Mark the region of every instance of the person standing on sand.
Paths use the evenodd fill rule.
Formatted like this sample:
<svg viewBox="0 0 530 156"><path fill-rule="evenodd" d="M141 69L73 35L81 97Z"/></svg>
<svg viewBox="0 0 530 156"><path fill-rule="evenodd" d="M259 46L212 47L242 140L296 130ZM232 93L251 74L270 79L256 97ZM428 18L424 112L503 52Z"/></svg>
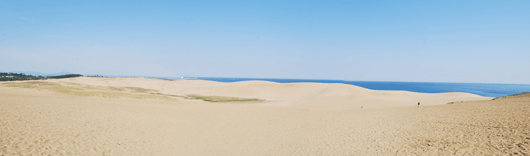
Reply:
<svg viewBox="0 0 530 156"><path fill-rule="evenodd" d="M420 102L418 102L418 108L420 106Z"/></svg>

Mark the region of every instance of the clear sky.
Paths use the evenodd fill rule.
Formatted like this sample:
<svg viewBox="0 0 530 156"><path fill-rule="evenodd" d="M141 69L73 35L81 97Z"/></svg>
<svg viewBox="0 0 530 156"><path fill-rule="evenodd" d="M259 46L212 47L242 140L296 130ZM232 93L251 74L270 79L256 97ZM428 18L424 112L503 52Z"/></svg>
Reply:
<svg viewBox="0 0 530 156"><path fill-rule="evenodd" d="M327 79L377 81L467 82L486 83L515 83L530 84L530 0L490 1L376 1L371 0L353 1L180 1L30 1L1 0L0 5L0 71L32 71L49 73L65 71L82 74L171 77L190 76L209 77L282 78Z"/></svg>

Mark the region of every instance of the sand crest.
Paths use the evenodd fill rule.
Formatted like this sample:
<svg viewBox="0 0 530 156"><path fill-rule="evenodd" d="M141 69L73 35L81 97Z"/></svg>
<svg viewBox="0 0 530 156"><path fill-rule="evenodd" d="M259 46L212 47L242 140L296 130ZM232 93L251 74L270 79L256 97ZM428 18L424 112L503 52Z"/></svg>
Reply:
<svg viewBox="0 0 530 156"><path fill-rule="evenodd" d="M46 80L49 84L33 84L25 87L7 87L5 83L0 84L0 155L200 155L396 155L423 154L427 155L516 154L530 154L530 112L530 99L529 95L492 100L486 97L465 93L426 94L401 91L375 91L351 85L304 83L286 84L258 81L228 83L194 80L172 81L138 78L73 78L75 79ZM183 98L190 94L266 99L267 101L215 103ZM422 107L416 107L417 100L422 102ZM470 101L451 104L446 103L455 101ZM71 86L65 89L60 86Z"/></svg>
<svg viewBox="0 0 530 156"><path fill-rule="evenodd" d="M221 96L251 98L256 98L268 100L263 104L285 106L295 106L300 108L340 110L346 110L359 109L362 105L364 109L379 108L409 107L414 106L420 101L422 106L445 104L456 101L489 100L491 97L484 97L468 93L449 93L433 94L419 93L404 91L376 91L352 85L345 84L303 83L279 83L264 81L246 81L229 83L225 83L201 80L185 80L169 81L156 79L136 78L92 78L80 77L82 78L52 80L52 82L68 82L87 85L96 86L131 87L137 87L155 90L165 94L176 95L186 95L193 94L209 96Z"/></svg>

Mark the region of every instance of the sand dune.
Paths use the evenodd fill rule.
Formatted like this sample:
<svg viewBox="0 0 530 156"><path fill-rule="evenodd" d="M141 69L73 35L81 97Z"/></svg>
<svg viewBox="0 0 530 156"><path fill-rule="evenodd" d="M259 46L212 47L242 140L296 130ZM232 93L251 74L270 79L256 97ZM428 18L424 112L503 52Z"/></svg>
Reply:
<svg viewBox="0 0 530 156"><path fill-rule="evenodd" d="M154 79L138 78L76 78L72 79L53 80L57 82L69 82L97 86L136 87L157 90L164 94L181 95L196 94L210 96L223 96L249 98L256 98L268 100L265 104L274 105L293 106L312 109L329 109L336 110L359 109L362 105L364 109L377 108L408 107L415 107L419 101L425 106L430 105L445 104L450 102L459 101L486 100L491 99L490 97L484 97L468 93L451 93L433 94L417 93L405 91L376 91L352 85L343 84L303 83L279 83L264 81L246 81L230 83L225 83L201 80L188 80L170 81Z"/></svg>
<svg viewBox="0 0 530 156"><path fill-rule="evenodd" d="M282 84L258 81L231 83L222 83L206 81L168 81L138 78L77 78L73 79L47 80L48 84L35 82L33 87L7 87L6 83L0 84L0 155L200 155L415 155L506 155L513 154L530 155L530 95L490 100L490 98L464 93L425 94L400 91L375 91L349 85L337 84L316 84L312 83ZM263 102L245 102L213 103L176 97L170 99L147 95L153 92L176 95L194 94L259 98L268 100ZM66 90L52 83L79 87ZM453 101L463 101L480 100L451 104L444 104ZM422 108L415 107L418 100L422 100ZM49 85L56 92L39 86ZM358 109L359 104L372 109ZM79 94L93 91L99 94ZM119 96L101 96L112 93ZM118 87L138 87L126 89Z"/></svg>

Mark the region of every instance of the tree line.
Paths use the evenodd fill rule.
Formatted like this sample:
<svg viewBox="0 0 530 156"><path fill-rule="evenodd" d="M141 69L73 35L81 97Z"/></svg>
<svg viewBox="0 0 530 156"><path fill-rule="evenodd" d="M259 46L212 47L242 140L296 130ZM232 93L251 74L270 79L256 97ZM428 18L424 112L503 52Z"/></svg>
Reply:
<svg viewBox="0 0 530 156"><path fill-rule="evenodd" d="M0 81L10 81L29 80L37 80L56 79L67 78L80 77L84 75L78 74L70 74L54 76L38 76L28 75L21 73L4 73L0 72Z"/></svg>

